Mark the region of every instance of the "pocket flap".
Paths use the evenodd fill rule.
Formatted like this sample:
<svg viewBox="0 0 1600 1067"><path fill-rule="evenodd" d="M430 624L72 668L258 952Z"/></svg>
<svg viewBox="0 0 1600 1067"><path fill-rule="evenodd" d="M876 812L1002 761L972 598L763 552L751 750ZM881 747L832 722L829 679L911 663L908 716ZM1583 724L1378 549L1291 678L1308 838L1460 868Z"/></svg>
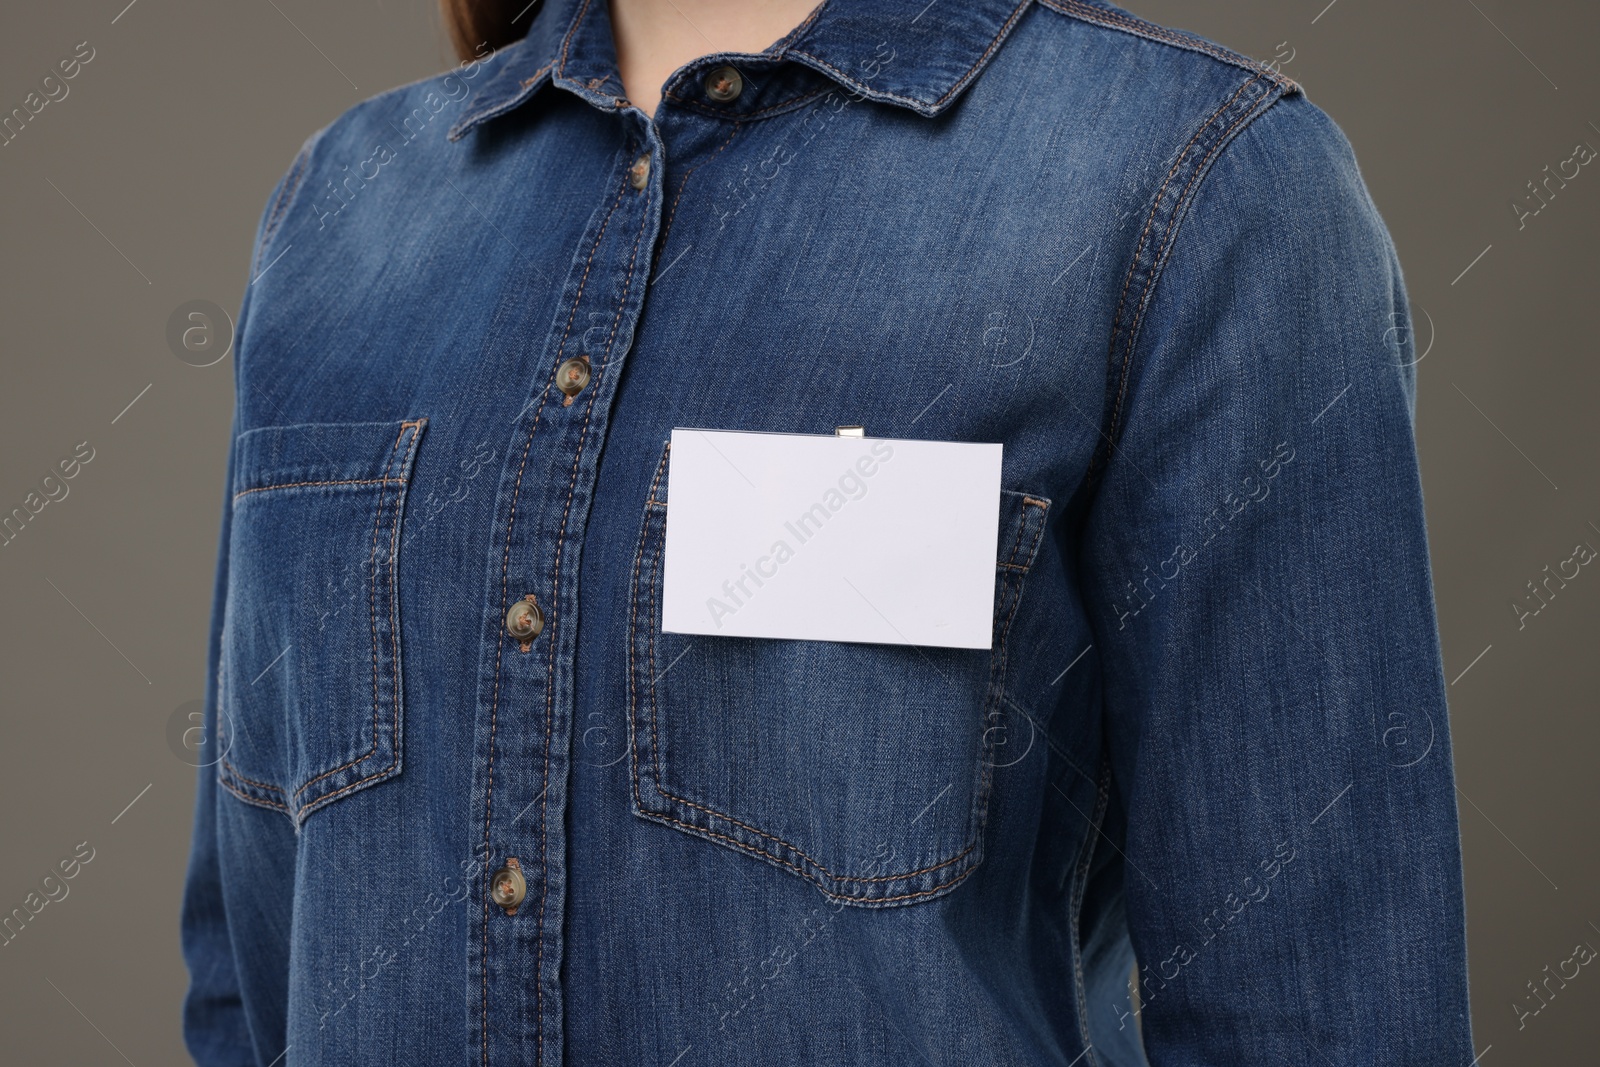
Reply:
<svg viewBox="0 0 1600 1067"><path fill-rule="evenodd" d="M404 481L409 473L404 467L415 450L406 446L407 434L419 435L427 420L415 419L398 423L306 424L260 428L241 434L237 440L233 491L235 498L264 490L380 486Z"/></svg>

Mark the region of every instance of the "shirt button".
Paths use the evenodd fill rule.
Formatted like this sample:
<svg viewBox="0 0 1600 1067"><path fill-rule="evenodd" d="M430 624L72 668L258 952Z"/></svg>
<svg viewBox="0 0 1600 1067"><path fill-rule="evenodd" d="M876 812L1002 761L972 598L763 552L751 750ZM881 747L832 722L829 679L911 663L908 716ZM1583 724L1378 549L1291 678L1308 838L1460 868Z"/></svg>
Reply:
<svg viewBox="0 0 1600 1067"><path fill-rule="evenodd" d="M493 901L509 914L513 915L526 896L526 882L518 867L508 866L496 871L491 878L490 891ZM510 863L517 862L511 859Z"/></svg>
<svg viewBox="0 0 1600 1067"><path fill-rule="evenodd" d="M525 598L514 603L506 613L505 624L508 633L519 641L523 650L527 651L544 626L544 617L532 594L528 594Z"/></svg>
<svg viewBox="0 0 1600 1067"><path fill-rule="evenodd" d="M707 96L713 101L719 103L727 103L736 100L742 92L743 83L741 74L732 66L722 66L712 70L707 76L704 83Z"/></svg>
<svg viewBox="0 0 1600 1067"><path fill-rule="evenodd" d="M636 190L643 190L648 184L650 169L650 160L649 153L639 155L629 169L629 178L631 186Z"/></svg>
<svg viewBox="0 0 1600 1067"><path fill-rule="evenodd" d="M574 399L589 383L591 375L589 361L584 357L579 356L566 360L558 368L556 378L557 387L566 397L564 405L571 405Z"/></svg>

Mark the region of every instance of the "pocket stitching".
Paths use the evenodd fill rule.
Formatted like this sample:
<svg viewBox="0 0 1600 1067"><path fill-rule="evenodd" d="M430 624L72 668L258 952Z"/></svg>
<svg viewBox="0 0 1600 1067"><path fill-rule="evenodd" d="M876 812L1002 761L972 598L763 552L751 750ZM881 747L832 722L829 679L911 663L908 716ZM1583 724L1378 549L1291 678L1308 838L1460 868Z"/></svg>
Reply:
<svg viewBox="0 0 1600 1067"><path fill-rule="evenodd" d="M1022 542L1023 535L1026 530L1028 523L1024 521L1017 524L1016 536L1011 551L1006 560L1001 566L1020 569L1015 561ZM1026 506L1030 498L1024 497L1024 506Z"/></svg>
<svg viewBox="0 0 1600 1067"><path fill-rule="evenodd" d="M229 777L282 796L287 795L281 787L247 778L225 758L220 762L227 774L219 776L219 784L241 800L290 813L298 819L349 791L389 773L400 763L402 749L399 737L400 693L397 605L397 547L401 498L397 495L392 523L389 594L393 674L395 734L394 757L388 766L331 792L312 799L296 810L285 803L267 798L249 796L227 781ZM412 461L426 418L402 421L382 479L371 479L292 483L251 488L235 494L234 500L249 493L304 485L371 484L405 486L407 478L389 476L410 432L400 469L405 470ZM316 782L370 759L378 751L378 726L376 604L376 570L369 595L369 615L373 637L374 692L373 747L365 754L312 778L293 793L291 799L295 799ZM385 494L380 497L368 567L376 562L376 544L387 502Z"/></svg>
<svg viewBox="0 0 1600 1067"><path fill-rule="evenodd" d="M312 785L334 774L366 761L377 753L379 704L378 685L379 667L377 658L378 640L376 629L376 568L373 566L373 577L369 592L369 617L373 642L373 747L366 754L323 773L303 784L292 796L296 799ZM394 545L398 535L400 501L397 495L395 503L396 513L392 522L390 569L391 637L395 694L394 713L397 735L400 706L398 697L399 677L398 634L393 614L397 591L395 587L397 560ZM389 475L409 429L411 436L402 470L415 451L423 419L403 422L392 449L382 483L401 482L405 479L391 479ZM400 761L401 746L396 736L394 758L389 766L324 796L314 799L301 808L298 814L305 814L312 806L331 799L389 771ZM385 494L381 493L368 566L375 565L377 541L387 503Z"/></svg>
<svg viewBox="0 0 1600 1067"><path fill-rule="evenodd" d="M811 865L834 884L870 884L911 879L958 863L976 850L981 843L981 829L965 849L944 861L913 871L884 876L855 876L836 874L795 845L721 812L670 792L663 785L657 736L659 732L656 692L654 683L656 582L665 544L654 553L650 578L648 631L651 716L651 761L655 769L653 787L660 795L740 828L783 847ZM821 881L812 873L766 849L675 818L665 812L652 811L644 805L640 783L638 740L635 735L630 741L635 803L641 815L725 842L737 850L768 858L819 885ZM630 599L630 662L636 655L632 647L638 631L639 583L644 557L652 531L650 511L667 507L657 494L671 454L669 441L647 494L647 514L633 568L634 595ZM976 867L969 867L948 881L928 889L891 897L854 896L833 891L821 884L824 894L834 898L880 903L931 895L958 884ZM1006 639L1021 599L1021 587L1016 588L999 639L1001 658L991 688L1002 694L1006 663ZM973 815L981 828L992 789L992 774L985 766ZM1016 538L1006 562L997 565L1025 575L1029 565L1016 563L1029 522L1019 522ZM1024 495L1023 506L1046 513L1050 502ZM636 670L629 668L630 707L637 712ZM1030 563L1043 533L1043 523L1036 527L1027 553ZM994 703L994 695L985 699L985 706ZM629 714L630 733L636 720Z"/></svg>
<svg viewBox="0 0 1600 1067"><path fill-rule="evenodd" d="M387 477L388 467L383 479L359 479L308 481L274 484L244 489L235 493L232 499L236 502L243 496L255 493L301 487L310 487L344 485L380 485L401 484L404 480ZM390 467L392 468L393 455L391 454Z"/></svg>
<svg viewBox="0 0 1600 1067"><path fill-rule="evenodd" d="M282 795L284 791L279 787L270 783L260 782L246 777L224 757L221 762L231 777L241 782L251 785ZM286 810L288 805L280 805Z"/></svg>
<svg viewBox="0 0 1600 1067"><path fill-rule="evenodd" d="M1010 554L1004 562L998 564L999 567L1018 571L1025 575L1030 568L1032 559L1036 552L1042 529L1036 530L1026 558L1028 562L1020 563L1016 562L1021 547L1023 535L1029 523L1025 520L1018 523L1017 537ZM1050 501L1023 495L1022 504L1024 508L1034 508L1047 515Z"/></svg>
<svg viewBox="0 0 1600 1067"><path fill-rule="evenodd" d="M219 776L218 783L231 794L244 802L274 810L289 812L287 804L265 798L254 797L238 789L225 777ZM266 788L276 788L270 786Z"/></svg>
<svg viewBox="0 0 1600 1067"><path fill-rule="evenodd" d="M854 895L833 891L800 866L789 862L768 851L706 828L683 822L663 813L646 811L648 818L680 827L694 835L703 835L724 842L737 851L767 858L796 873L818 887L823 894L831 899L873 904L887 903L933 895L959 884L977 868L969 867L948 881L927 889L888 897L875 897ZM845 877L832 876L835 881L853 880Z"/></svg>
<svg viewBox="0 0 1600 1067"><path fill-rule="evenodd" d="M1035 508L1040 516L1028 547L1025 564L1015 564L1027 527L1031 524L1026 513L1018 524L1017 538L1008 562L999 566L1018 572L1006 582L1010 592L1010 606L995 644L995 660L993 665L990 691L985 697L984 712L986 719L992 708L1004 703L1005 682L1009 667L1009 634L1022 598L1026 576L1036 555L1045 527L1050 502L1024 495L1023 508ZM981 841L982 829L986 824L988 807L993 789L993 763L984 759L979 794L975 806L976 841Z"/></svg>
<svg viewBox="0 0 1600 1067"><path fill-rule="evenodd" d="M960 861L974 850L976 842L970 844L960 853L944 861L918 870L885 876L852 876L835 873L792 843L742 822L728 814L676 795L664 788L657 743L658 725L656 691L653 682L650 688L651 714L651 749L656 791L668 798L722 820L786 848L813 866L830 880L842 883L872 883L902 880L935 871ZM658 550L654 555L650 580L650 669L654 678L655 633L653 624L657 603L655 594L656 580L663 551ZM782 859L756 846L746 846L782 863ZM791 864L784 864L796 870L801 869ZM637 777L637 760L634 769Z"/></svg>

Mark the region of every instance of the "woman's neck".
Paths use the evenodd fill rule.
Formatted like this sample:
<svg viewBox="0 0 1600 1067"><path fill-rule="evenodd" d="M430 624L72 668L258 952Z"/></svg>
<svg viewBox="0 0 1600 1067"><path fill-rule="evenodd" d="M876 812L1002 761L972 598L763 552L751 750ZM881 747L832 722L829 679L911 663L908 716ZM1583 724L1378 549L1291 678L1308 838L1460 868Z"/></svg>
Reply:
<svg viewBox="0 0 1600 1067"><path fill-rule="evenodd" d="M608 0L620 73L628 99L652 117L660 99L661 86L672 71L697 57L716 52L761 52L801 23L816 5L818 0Z"/></svg>

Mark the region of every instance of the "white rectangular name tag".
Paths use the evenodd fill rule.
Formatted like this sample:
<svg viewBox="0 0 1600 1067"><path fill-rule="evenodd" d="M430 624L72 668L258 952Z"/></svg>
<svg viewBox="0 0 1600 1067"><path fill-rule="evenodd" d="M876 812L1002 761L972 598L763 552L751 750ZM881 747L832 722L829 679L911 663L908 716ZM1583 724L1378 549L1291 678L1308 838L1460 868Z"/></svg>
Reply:
<svg viewBox="0 0 1600 1067"><path fill-rule="evenodd" d="M673 633L988 649L991 645L1000 495L1002 445L833 436L678 429L672 431L665 539L663 629Z"/></svg>

